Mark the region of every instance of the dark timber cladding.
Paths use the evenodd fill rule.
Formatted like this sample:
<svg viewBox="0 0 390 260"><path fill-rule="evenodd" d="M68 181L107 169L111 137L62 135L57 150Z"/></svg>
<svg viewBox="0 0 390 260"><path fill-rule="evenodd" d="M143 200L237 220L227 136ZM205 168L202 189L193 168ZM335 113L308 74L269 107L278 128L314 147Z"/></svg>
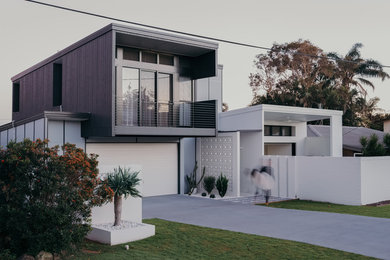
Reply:
<svg viewBox="0 0 390 260"><path fill-rule="evenodd" d="M91 112L91 119L83 127L83 131L88 133L88 135L105 136L111 136L112 71L112 30L90 39L94 34L86 38L88 40L83 44L78 44L75 49L72 45L63 51L26 71L12 78L13 82L20 84L20 93L19 112L13 112L13 121L21 120L35 115L44 111L58 111L61 107L53 105L53 99L56 95L53 92L53 67L57 64L62 64L62 110L70 112Z"/></svg>

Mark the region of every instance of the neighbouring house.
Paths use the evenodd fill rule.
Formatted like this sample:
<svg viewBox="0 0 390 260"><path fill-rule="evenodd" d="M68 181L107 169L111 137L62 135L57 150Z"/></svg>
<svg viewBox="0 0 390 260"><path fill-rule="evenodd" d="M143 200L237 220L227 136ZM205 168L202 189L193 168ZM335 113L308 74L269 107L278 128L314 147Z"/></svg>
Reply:
<svg viewBox="0 0 390 260"><path fill-rule="evenodd" d="M378 138L380 143L382 143L383 138L386 133L381 131L363 127L358 127L342 126L343 142L343 156L351 156L360 155L362 151L362 146L360 142L360 138L363 137L370 138L371 135L375 134ZM330 133L330 127L325 125L307 125L307 135L311 137L329 137Z"/></svg>
<svg viewBox="0 0 390 260"><path fill-rule="evenodd" d="M217 55L218 43L187 37L115 24L110 24L20 73L12 77L12 122L0 127L0 145L5 147L10 140L22 141L24 138L37 139L49 138L49 146L62 145L68 142L73 143L89 152L98 154L100 172L104 173L119 165L128 166L141 170L142 186L142 196L148 196L183 193L185 188L184 173L190 173L195 163L195 137L214 137L217 133L217 115L222 109L222 66L217 64Z"/></svg>

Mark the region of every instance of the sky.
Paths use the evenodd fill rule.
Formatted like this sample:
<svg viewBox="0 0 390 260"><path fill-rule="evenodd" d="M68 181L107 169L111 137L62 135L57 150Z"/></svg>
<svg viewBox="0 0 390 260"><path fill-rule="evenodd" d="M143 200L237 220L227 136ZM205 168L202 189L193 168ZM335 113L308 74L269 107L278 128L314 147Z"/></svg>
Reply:
<svg viewBox="0 0 390 260"><path fill-rule="evenodd" d="M144 0L140 1L118 0L41 0L44 2L155 26L201 35L268 47L275 43L291 42L300 39L309 40L326 52L336 52L343 55L357 42L363 43L362 57L375 59L384 65L390 65L390 41L388 12L390 8L390 0L316 0L281 0L277 1L249 0L236 1L216 0L199 0L195 1L179 0ZM0 13L0 124L11 121L11 77L108 24L112 21L43 6L22 0L1 0ZM249 74L256 71L252 63L256 55L266 51L220 43L218 54L218 63L224 65L223 78L223 101L229 104L229 109L244 107L250 103L252 95L249 85ZM370 97L377 96L381 99L379 106L390 113L390 81L373 80L376 86L375 91L369 93ZM390 74L390 68L385 70Z"/></svg>

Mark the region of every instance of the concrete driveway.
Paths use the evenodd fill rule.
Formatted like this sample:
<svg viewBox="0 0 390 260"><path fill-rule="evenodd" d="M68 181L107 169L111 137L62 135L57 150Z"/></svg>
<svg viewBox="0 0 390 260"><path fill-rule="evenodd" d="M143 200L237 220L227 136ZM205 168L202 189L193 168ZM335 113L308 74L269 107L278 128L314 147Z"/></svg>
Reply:
<svg viewBox="0 0 390 260"><path fill-rule="evenodd" d="M303 242L341 250L384 259L390 259L390 219L368 217L331 213L327 213L308 211L281 209L223 201L192 197L185 195L169 195L143 198L143 219L158 218L172 221L240 232Z"/></svg>

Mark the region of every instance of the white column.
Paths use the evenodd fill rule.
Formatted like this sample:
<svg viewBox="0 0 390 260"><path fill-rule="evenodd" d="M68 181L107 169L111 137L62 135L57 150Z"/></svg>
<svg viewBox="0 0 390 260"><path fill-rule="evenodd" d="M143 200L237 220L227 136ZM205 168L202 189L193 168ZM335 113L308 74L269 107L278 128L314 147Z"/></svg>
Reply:
<svg viewBox="0 0 390 260"><path fill-rule="evenodd" d="M342 129L342 117L341 115L339 116L331 116L330 121L330 156L335 157L342 157L343 144Z"/></svg>

